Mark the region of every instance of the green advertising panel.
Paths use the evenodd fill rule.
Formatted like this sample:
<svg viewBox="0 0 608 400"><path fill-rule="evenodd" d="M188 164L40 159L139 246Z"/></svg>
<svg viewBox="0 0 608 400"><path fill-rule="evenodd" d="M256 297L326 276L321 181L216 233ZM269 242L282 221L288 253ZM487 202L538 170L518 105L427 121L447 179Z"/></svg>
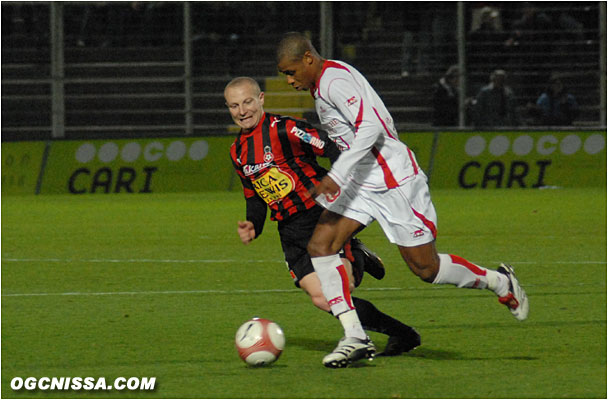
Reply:
<svg viewBox="0 0 608 400"><path fill-rule="evenodd" d="M2 143L2 194L50 194L189 192L216 190L240 190L240 183L233 170L229 157L229 150L234 137L168 138ZM415 153L419 164L429 176L432 186L438 188L522 188L606 186L606 131L593 131L521 132L417 132L404 133L399 136Z"/></svg>
<svg viewBox="0 0 608 400"><path fill-rule="evenodd" d="M438 139L431 181L432 187L451 188L528 188L606 186L606 132L598 131L557 131L555 132L441 132Z"/></svg>
<svg viewBox="0 0 608 400"><path fill-rule="evenodd" d="M15 194L35 194L46 144L43 142L6 142L2 144L2 179L1 184L2 188L1 193L10 195Z"/></svg>
<svg viewBox="0 0 608 400"><path fill-rule="evenodd" d="M41 187L41 194L60 193L82 194L87 193L142 193L165 192L193 192L211 190L227 190L231 182L232 168L229 156L229 148L234 139L230 137L210 137L208 138L163 138L79 141L57 141L52 144Z"/></svg>

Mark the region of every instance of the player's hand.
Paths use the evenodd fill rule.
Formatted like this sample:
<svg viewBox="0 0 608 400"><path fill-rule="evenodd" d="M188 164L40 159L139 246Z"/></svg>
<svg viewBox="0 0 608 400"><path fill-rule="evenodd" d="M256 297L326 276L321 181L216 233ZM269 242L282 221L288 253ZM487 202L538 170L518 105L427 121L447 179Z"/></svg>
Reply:
<svg viewBox="0 0 608 400"><path fill-rule="evenodd" d="M339 191L339 186L330 176L326 175L317 186L310 190L309 193L312 198L314 198L319 195L323 194L331 196L335 196Z"/></svg>
<svg viewBox="0 0 608 400"><path fill-rule="evenodd" d="M242 242L246 245L253 241L255 237L255 229L253 223L250 221L238 221L238 226L237 231L240 238Z"/></svg>

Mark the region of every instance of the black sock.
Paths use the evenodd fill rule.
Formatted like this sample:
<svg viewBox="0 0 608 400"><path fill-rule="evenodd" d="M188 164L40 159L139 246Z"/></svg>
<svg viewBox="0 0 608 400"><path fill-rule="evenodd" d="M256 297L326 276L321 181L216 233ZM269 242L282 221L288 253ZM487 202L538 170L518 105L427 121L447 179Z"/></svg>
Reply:
<svg viewBox="0 0 608 400"><path fill-rule="evenodd" d="M356 297L352 297L353 305L356 307L357 313L364 329L385 334L389 336L407 336L412 333L413 329L409 326L383 313L379 310L369 301Z"/></svg>

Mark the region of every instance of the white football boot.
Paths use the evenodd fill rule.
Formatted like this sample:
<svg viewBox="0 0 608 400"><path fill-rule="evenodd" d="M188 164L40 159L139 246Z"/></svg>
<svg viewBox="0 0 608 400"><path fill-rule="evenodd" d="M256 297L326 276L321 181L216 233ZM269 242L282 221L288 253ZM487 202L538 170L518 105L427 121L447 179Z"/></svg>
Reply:
<svg viewBox="0 0 608 400"><path fill-rule="evenodd" d="M521 287L514 273L513 267L508 264L501 263L497 271L505 275L509 280L509 293L503 297L499 297L499 302L506 305L516 319L522 321L527 318L529 310L529 304L527 296L525 292Z"/></svg>
<svg viewBox="0 0 608 400"><path fill-rule="evenodd" d="M352 337L343 337L338 343L337 347L332 352L323 358L323 364L329 368L342 368L346 367L353 362L365 358L372 360L375 356L376 350L375 346L369 337L364 340Z"/></svg>

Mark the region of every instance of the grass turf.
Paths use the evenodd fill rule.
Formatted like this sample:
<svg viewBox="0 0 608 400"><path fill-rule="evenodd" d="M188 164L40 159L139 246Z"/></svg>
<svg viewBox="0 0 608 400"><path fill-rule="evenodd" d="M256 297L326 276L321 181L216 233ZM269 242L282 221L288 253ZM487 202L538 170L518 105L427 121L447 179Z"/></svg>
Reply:
<svg viewBox="0 0 608 400"><path fill-rule="evenodd" d="M321 365L321 358L332 349L342 333L337 321L312 307L306 296L295 289L285 268L274 222L267 222L263 235L249 246L243 246L236 236L236 221L244 215L244 202L238 193L2 197L2 365L1 394L3 398L133 398L606 398L606 189L432 191L439 218L438 248L495 269L499 261L512 262L530 298L531 309L528 321L519 322L488 292L425 284L410 272L375 223L359 236L385 260L388 275L380 282L367 275L357 294L375 303L378 308L419 329L424 344L407 355L364 362L343 370L328 370ZM267 368L248 368L237 356L232 339L239 325L254 315L276 320L285 331L288 346L277 363ZM156 391L11 391L10 382L13 377L105 377L109 384L116 377L156 377ZM386 336L370 333L380 350L384 348Z"/></svg>

